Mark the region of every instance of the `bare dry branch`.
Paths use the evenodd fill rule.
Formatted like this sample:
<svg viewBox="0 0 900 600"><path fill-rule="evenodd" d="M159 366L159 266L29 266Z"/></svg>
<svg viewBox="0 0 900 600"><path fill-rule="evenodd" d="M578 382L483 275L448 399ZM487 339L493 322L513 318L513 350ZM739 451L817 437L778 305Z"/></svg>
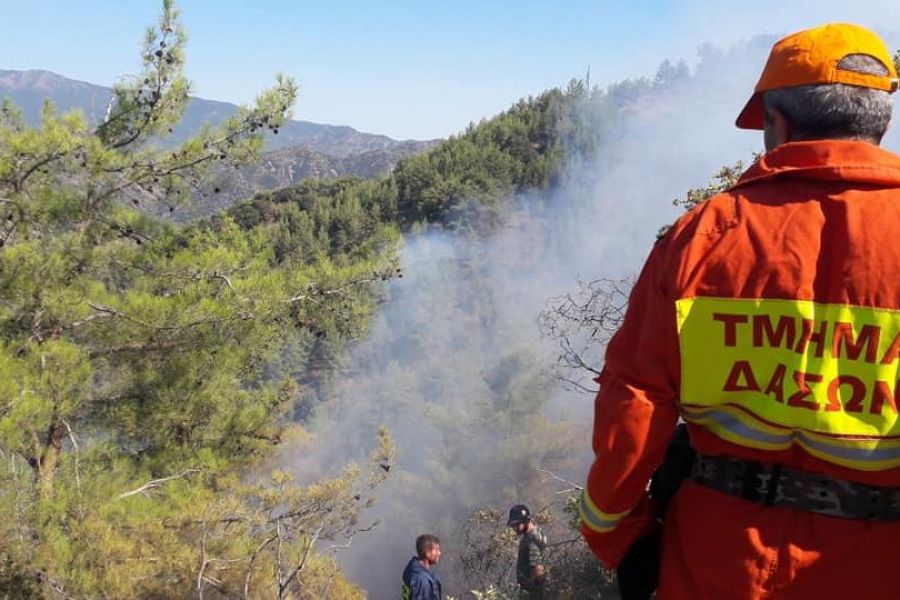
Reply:
<svg viewBox="0 0 900 600"><path fill-rule="evenodd" d="M244 591L244 596L245 600L250 600L250 584L253 571L253 566L258 556L266 546L277 539L277 534L267 539L254 551L249 560L249 563L245 580Z"/></svg>
<svg viewBox="0 0 900 600"><path fill-rule="evenodd" d="M551 478L557 481L565 484L571 487L573 489L568 491L573 491L575 490L582 491L583 487L579 485L560 477L554 473L548 470L542 469L533 469L533 471L539 472L545 474Z"/></svg>
<svg viewBox="0 0 900 600"><path fill-rule="evenodd" d="M67 420L63 419L62 422L66 428L70 440L73 446L75 459L74 462L77 493L80 499L81 491L80 468L79 462L80 450L77 442L71 427Z"/></svg>
<svg viewBox="0 0 900 600"><path fill-rule="evenodd" d="M363 278L351 281L336 288L326 289L321 288L314 284L308 285L306 293L299 293L291 298L283 301L286 303L293 303L305 300L315 300L315 296L329 296L339 294L349 288L368 283L373 283L384 279L381 277L372 277L368 278Z"/></svg>
<svg viewBox="0 0 900 600"><path fill-rule="evenodd" d="M303 570L308 559L309 555L320 536L324 525L323 525L318 528L313 536L309 541L301 559L298 564L285 579L283 583L279 585L279 599L284 597L284 593L294 577Z"/></svg>
<svg viewBox="0 0 900 600"><path fill-rule="evenodd" d="M596 393L596 387L590 383L600 372L598 368L602 361L601 352L623 320L627 304L628 294L633 281L629 278L617 279L599 279L586 282L578 281L579 291L550 299L546 310L539 315L539 326L544 336L558 341L560 351L556 363L556 377L577 392Z"/></svg>
<svg viewBox="0 0 900 600"><path fill-rule="evenodd" d="M163 478L152 480L136 489L123 493L117 496L116 500L120 500L135 495L143 493L148 493L160 488L166 482L182 478L194 473L202 472L202 469L188 469L178 474Z"/></svg>

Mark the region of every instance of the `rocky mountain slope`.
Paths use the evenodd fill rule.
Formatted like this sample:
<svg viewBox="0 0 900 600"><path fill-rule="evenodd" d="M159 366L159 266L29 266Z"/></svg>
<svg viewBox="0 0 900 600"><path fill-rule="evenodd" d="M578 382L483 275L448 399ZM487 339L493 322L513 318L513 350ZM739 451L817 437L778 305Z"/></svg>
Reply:
<svg viewBox="0 0 900 600"><path fill-rule="evenodd" d="M170 213L173 218L183 221L217 212L244 198L248 198L259 192L291 186L306 178L335 178L347 176L370 178L389 172L399 159L433 148L438 141L395 140L387 136L360 132L348 126L325 125L307 121L293 120L281 127L277 135L267 132L266 150L260 161L237 172L223 171L216 186L219 191L199 194L194 205L178 207L157 207L160 213ZM44 99L50 99L60 112L81 108L90 123L101 123L112 95L111 88L73 80L45 70L0 70L0 98L10 98L23 113L29 125L38 126ZM174 145L191 137L205 124L218 124L233 114L239 107L229 103L193 98L189 102L183 119L164 143Z"/></svg>

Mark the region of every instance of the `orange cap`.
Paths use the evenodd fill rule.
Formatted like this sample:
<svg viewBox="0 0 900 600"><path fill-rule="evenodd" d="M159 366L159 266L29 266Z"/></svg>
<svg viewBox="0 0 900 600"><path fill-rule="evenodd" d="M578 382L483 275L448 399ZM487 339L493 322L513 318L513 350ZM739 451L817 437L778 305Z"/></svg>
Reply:
<svg viewBox="0 0 900 600"><path fill-rule="evenodd" d="M774 45L752 96L738 117L736 123L737 127L747 129L764 129L762 92L773 89L815 84L829 84L840 83L894 92L898 86L897 74L890 54L885 44L876 34L861 26L842 23L832 23L792 34L780 40ZM865 74L838 68L838 63L845 57L853 54L865 54L877 59L887 67L889 74L884 76Z"/></svg>

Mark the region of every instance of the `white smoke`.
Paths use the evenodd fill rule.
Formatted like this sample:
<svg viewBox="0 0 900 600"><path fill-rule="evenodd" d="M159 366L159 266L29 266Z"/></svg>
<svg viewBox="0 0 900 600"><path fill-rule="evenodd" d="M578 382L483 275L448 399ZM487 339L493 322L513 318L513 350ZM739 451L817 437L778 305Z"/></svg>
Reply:
<svg viewBox="0 0 900 600"><path fill-rule="evenodd" d="M750 92L774 38L768 35L724 49L702 47L690 78L660 84L655 91L630 104L622 120L607 132L596 158L568 169L564 188L523 199L505 229L486 239L474 240L438 232L409 238L403 251L404 278L391 282L382 308L366 340L353 350L338 386L340 396L323 408L316 424L322 443L301 465L340 465L363 456L380 424L389 426L402 452L396 474L381 491L379 503L363 515L366 522L380 521L375 530L356 536L350 549L338 555L346 574L377 599L397 597L402 568L414 551L413 542L418 533L431 532L442 538L446 564L463 548L461 520L471 508L487 505L503 507L520 500L537 505L546 498L522 498L520 482L538 464L576 482L582 482L590 460L589 435L593 398L562 389L548 376L557 351L553 341L541 338L536 319L551 297L575 290L575 280L636 274L660 227L672 222L680 212L671 202L691 188L704 186L722 166L749 159L762 148L762 133L736 130L732 123ZM557 431L560 437L526 462L509 449L528 447L515 434L528 426L545 433ZM509 419L486 424L483 420L501 410L505 397L511 405ZM445 591L465 592L464 582L445 576ZM529 402L545 416L539 425L528 419ZM896 151L900 136L895 130L884 145Z"/></svg>

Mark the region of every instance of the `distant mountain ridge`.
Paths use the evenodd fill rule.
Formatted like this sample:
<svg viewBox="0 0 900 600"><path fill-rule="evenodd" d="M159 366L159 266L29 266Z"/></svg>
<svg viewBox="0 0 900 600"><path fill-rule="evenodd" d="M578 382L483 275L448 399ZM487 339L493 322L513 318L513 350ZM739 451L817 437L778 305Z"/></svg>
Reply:
<svg viewBox="0 0 900 600"><path fill-rule="evenodd" d="M187 222L223 211L242 199L252 198L257 193L293 187L305 179L334 179L353 176L366 179L373 178L389 173L399 160L423 151L422 142L402 142L391 148L374 150L342 157L331 156L299 147L282 149L264 153L259 161L235 171L227 168L221 169L210 178L210 189L203 189L190 205L179 205L170 210L168 204L144 205L149 212L181 222Z"/></svg>
<svg viewBox="0 0 900 600"><path fill-rule="evenodd" d="M223 170L218 179L218 193L197 194L193 203L168 210L167 204L147 207L150 211L182 222L209 215L227 208L238 200L251 197L260 192L291 186L306 178L331 179L348 176L371 178L389 172L400 159L425 151L435 146L439 141L395 140L387 136L360 132L348 126L334 126L294 120L280 127L277 135L266 133L266 149L259 161L237 171ZM44 100L50 98L60 113L79 108L91 123L99 123L104 118L113 89L63 77L46 70L0 70L0 98L8 97L22 110L26 120L32 126L38 126ZM184 116L165 143L174 145L191 137L205 124L219 124L239 108L229 103L191 97Z"/></svg>
<svg viewBox="0 0 900 600"><path fill-rule="evenodd" d="M103 119L112 93L112 88L71 79L46 70L0 70L0 98L9 97L23 112L28 124L39 125L41 109L46 98L50 98L61 112L75 108L82 109L90 122L97 123ZM420 144L423 150L433 146L435 141L396 140L384 135L364 133L347 126L328 125L293 119L280 128L277 135L267 134L266 150L274 150L297 147L339 158L370 152L391 150L398 147L415 148ZM168 140L177 143L191 137L205 123L218 124L238 110L234 104L191 97L183 118Z"/></svg>

